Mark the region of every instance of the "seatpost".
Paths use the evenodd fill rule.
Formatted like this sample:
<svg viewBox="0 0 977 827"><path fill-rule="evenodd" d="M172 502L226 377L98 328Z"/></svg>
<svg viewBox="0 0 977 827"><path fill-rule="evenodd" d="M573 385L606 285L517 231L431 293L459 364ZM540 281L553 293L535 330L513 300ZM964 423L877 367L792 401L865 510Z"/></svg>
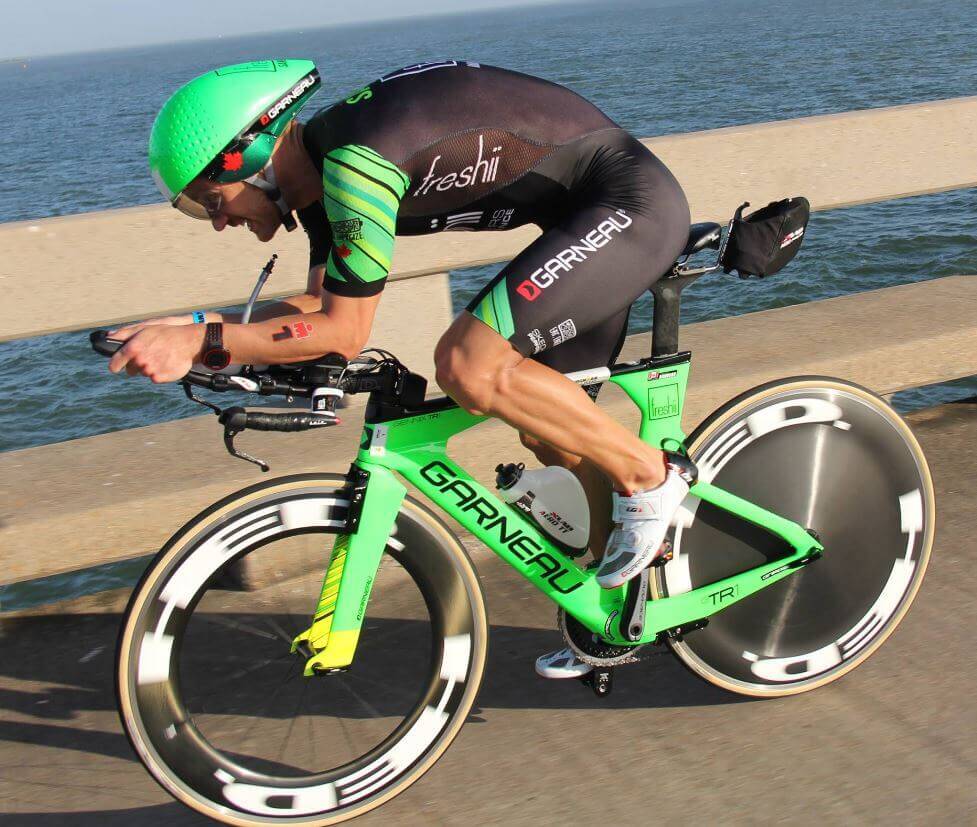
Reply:
<svg viewBox="0 0 977 827"><path fill-rule="evenodd" d="M705 273L699 273L680 276L667 276L661 279L650 288L654 296L653 323L652 358L675 355L678 351L681 294L685 287Z"/></svg>
<svg viewBox="0 0 977 827"><path fill-rule="evenodd" d="M692 229L700 228L700 232L695 239L699 246L689 245L682 259L675 262L671 270L651 286L650 290L654 296L652 358L660 358L677 354L680 316L681 292L690 284L700 277L721 270L725 250L731 236L734 218L727 225L725 236L715 237L715 231L721 229L719 225L710 223L693 225ZM688 264L689 259L704 246L719 250L715 263L709 266L693 266ZM701 234L702 227L708 232L705 236Z"/></svg>

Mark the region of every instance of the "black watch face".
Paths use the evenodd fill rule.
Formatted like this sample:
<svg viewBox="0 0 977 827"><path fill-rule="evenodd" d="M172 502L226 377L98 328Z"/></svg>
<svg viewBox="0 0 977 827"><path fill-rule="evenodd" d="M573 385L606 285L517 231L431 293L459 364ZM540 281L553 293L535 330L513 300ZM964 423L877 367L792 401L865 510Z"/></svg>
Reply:
<svg viewBox="0 0 977 827"><path fill-rule="evenodd" d="M230 355L229 351L223 348L214 348L205 352L203 356L203 363L209 368L213 370L220 370L228 366L230 362Z"/></svg>

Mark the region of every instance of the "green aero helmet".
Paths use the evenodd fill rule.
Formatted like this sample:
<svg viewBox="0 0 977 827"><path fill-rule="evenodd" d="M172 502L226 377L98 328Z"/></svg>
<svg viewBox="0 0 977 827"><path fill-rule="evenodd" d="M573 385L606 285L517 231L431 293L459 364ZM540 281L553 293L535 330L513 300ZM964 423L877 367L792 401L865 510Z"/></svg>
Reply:
<svg viewBox="0 0 977 827"><path fill-rule="evenodd" d="M167 100L153 124L149 142L149 166L157 186L174 207L196 218L209 219L211 211L183 191L197 177L220 183L248 181L257 185L279 206L288 229L294 226L294 220L275 186L272 173L270 183L256 176L267 167L278 136L319 87L319 75L313 61L280 59L254 61L222 67L194 78L179 89Z"/></svg>

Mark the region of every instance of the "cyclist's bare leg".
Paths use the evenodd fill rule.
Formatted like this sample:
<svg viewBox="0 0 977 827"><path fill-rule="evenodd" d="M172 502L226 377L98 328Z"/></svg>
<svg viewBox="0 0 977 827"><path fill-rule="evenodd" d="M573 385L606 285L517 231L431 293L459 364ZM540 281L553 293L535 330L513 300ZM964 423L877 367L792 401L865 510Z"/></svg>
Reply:
<svg viewBox="0 0 977 827"><path fill-rule="evenodd" d="M582 458L578 455L559 450L525 433L520 433L522 444L530 450L543 465L554 465L566 468L572 472L581 483L588 501L590 517L590 531L588 547L595 559L600 560L603 556L610 529L611 518L611 485L606 475L590 461Z"/></svg>
<svg viewBox="0 0 977 827"><path fill-rule="evenodd" d="M439 341L435 354L438 385L465 409L499 418L519 430L559 450L588 460L607 476L616 490L626 493L648 490L662 484L666 471L662 452L644 442L597 407L583 389L556 371L522 355L501 335L466 311L460 314Z"/></svg>

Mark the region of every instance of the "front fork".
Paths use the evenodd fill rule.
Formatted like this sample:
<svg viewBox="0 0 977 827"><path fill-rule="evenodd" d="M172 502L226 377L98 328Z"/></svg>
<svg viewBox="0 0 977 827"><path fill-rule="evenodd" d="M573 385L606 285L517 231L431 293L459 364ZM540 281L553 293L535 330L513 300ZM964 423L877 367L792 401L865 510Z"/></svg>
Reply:
<svg viewBox="0 0 977 827"><path fill-rule="evenodd" d="M385 547L395 528L396 520L406 489L387 468L356 463L351 469L348 490L350 498L346 531L337 537L323 583L312 626L292 640L292 653L304 647L312 653L306 663L304 673L308 677L316 673L347 668L353 661L365 612ZM354 484L353 475L362 478Z"/></svg>

